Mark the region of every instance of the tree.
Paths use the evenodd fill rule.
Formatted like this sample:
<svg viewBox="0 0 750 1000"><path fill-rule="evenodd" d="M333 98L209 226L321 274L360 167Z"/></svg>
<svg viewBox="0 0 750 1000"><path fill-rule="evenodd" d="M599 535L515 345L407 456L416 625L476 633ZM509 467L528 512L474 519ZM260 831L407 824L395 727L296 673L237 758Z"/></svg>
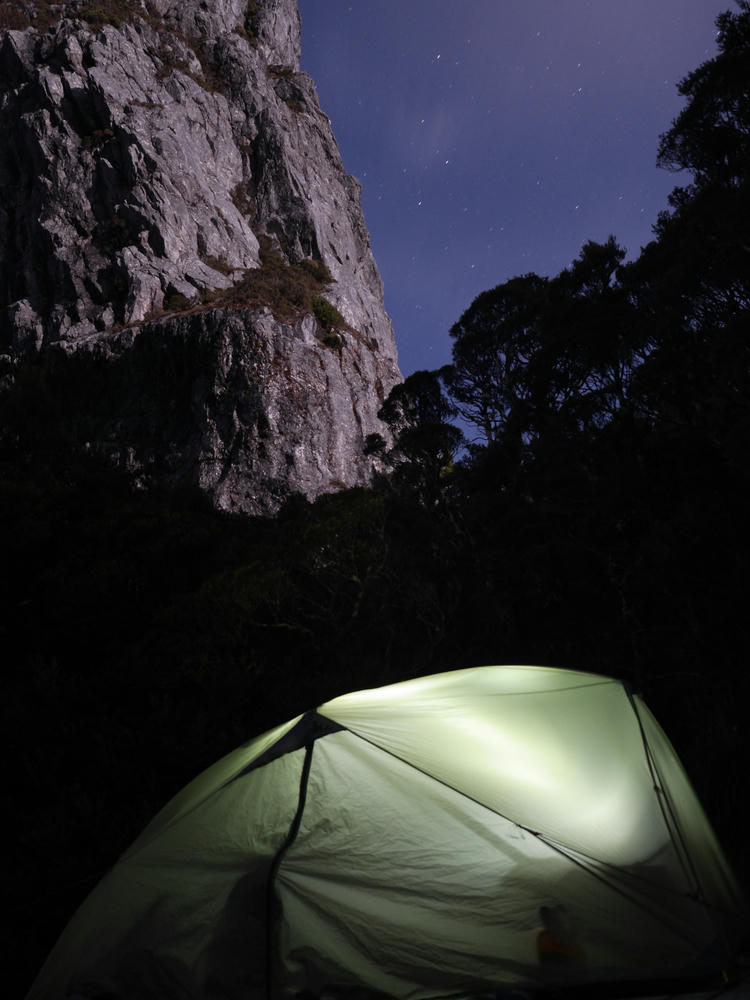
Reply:
<svg viewBox="0 0 750 1000"><path fill-rule="evenodd" d="M551 280L531 273L509 281L479 296L453 327L453 365L446 370L446 382L459 414L476 428L483 446L501 446L520 463L541 437L570 440L601 426L626 409L631 370L641 360L641 345L626 291L618 281L626 251L611 236L605 243L587 242L570 268Z"/></svg>
<svg viewBox="0 0 750 1000"><path fill-rule="evenodd" d="M631 269L642 326L650 329L655 347L639 376L638 390L652 419L667 419L677 426L687 425L737 433L750 419L750 365L746 334L750 311L750 86L750 3L740 0L738 13L725 12L717 20L719 52L680 82L679 91L688 101L659 143L658 163L667 169L691 171L693 184L676 188L669 197L670 209L660 214L654 239Z"/></svg>
<svg viewBox="0 0 750 1000"><path fill-rule="evenodd" d="M549 310L535 375L538 412L570 434L602 426L625 404L630 366L635 356L632 341L634 329L626 320L627 311L624 293L619 283L619 275L626 252L611 235L605 243L588 242L583 246L577 259L551 282Z"/></svg>
<svg viewBox="0 0 750 1000"><path fill-rule="evenodd" d="M540 327L547 296L547 279L531 273L510 280L478 296L450 330L453 341L453 364L445 370L445 379L458 413L478 431L482 442L489 445L508 438L509 432L522 434L524 404L529 394L527 369L540 344Z"/></svg>
<svg viewBox="0 0 750 1000"><path fill-rule="evenodd" d="M456 408L443 390L444 369L436 372L417 371L393 388L378 415L389 426L393 439L393 447L386 453L383 445L376 449L374 441L367 441L371 451L379 450L394 471L393 475L395 484L416 490L425 502L435 503L441 492L441 479L450 468L463 442L463 433L449 422L456 414Z"/></svg>
<svg viewBox="0 0 750 1000"><path fill-rule="evenodd" d="M737 0L740 13L724 12L717 17L719 55L705 62L681 81L678 88L680 94L688 99L688 103L660 140L657 163L666 169L691 171L699 188L714 184L734 186L746 184L748 163L750 159L750 5L747 0Z"/></svg>

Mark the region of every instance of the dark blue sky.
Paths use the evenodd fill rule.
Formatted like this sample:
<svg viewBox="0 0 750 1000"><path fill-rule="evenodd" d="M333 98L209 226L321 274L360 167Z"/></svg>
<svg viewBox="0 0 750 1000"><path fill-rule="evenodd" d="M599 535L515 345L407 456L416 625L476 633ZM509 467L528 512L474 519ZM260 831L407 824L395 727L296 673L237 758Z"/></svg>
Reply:
<svg viewBox="0 0 750 1000"><path fill-rule="evenodd" d="M302 23L302 66L315 80L324 112L329 115L347 169L363 183L363 205L375 255L385 286L386 305L394 324L402 372L438 367L450 360L449 328L478 293L522 273L556 274L576 257L586 239L605 240L611 232L633 257L651 237L651 227L679 178L655 167L658 138L683 106L675 88L680 78L716 53L714 20L720 11L735 8L729 0L374 0L299 0Z"/></svg>

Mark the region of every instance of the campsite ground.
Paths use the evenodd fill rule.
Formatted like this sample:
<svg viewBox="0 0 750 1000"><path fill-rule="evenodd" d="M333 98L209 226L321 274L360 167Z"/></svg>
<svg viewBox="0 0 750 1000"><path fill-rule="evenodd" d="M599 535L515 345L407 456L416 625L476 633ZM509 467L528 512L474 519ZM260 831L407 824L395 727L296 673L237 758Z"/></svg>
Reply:
<svg viewBox="0 0 750 1000"><path fill-rule="evenodd" d="M750 996L750 982L747 981L731 988L699 993L671 994L662 994L642 999L645 1000L720 1000L747 1000Z"/></svg>
<svg viewBox="0 0 750 1000"><path fill-rule="evenodd" d="M742 978L739 983L729 986L697 993L659 994L644 998L642 1000L720 1000L750 1000L750 964L744 966Z"/></svg>

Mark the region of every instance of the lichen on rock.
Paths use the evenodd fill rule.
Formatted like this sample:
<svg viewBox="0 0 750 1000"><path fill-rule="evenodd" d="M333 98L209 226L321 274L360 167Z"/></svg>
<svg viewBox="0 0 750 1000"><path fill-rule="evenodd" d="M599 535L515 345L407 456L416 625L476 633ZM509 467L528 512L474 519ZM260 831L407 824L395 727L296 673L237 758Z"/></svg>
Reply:
<svg viewBox="0 0 750 1000"><path fill-rule="evenodd" d="M124 457L143 480L198 483L222 507L268 512L292 489L314 496L331 488L368 482L372 467L362 448L365 436L381 429L376 410L399 377L393 334L360 205L359 184L346 171L311 79L299 71L300 26L296 0L172 0L47 3L0 3L0 49L0 348L13 369L33 362L67 374L95 359L100 378L117 369L117 383L138 399L142 419L134 420L126 391L111 393L85 412L86 446ZM283 313L258 295L266 248L282 271L305 267L320 280L311 291L324 297L346 328L339 332L324 328L304 294ZM140 360L146 344L165 353L197 351L206 369L187 364L145 381ZM166 434L161 416L173 396L193 400L184 424L173 418Z"/></svg>

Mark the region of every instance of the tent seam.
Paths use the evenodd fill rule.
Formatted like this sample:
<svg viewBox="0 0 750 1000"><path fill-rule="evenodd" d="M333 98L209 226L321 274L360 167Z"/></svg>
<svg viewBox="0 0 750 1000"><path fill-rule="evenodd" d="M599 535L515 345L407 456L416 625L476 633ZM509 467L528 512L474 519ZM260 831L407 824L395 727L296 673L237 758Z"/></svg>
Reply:
<svg viewBox="0 0 750 1000"><path fill-rule="evenodd" d="M631 691L625 686L626 693L637 722L644 750L644 754L656 796L668 835L674 846L688 884L693 883L696 898L705 905L701 884L678 822L664 791L664 784L653 756L638 709Z"/></svg>
<svg viewBox="0 0 750 1000"><path fill-rule="evenodd" d="M726 956L730 956L731 950L723 926L715 917L715 909L707 900L696 868L679 822L666 793L659 769L649 744L635 700L630 690L625 689L637 720L650 773L654 782L654 787L663 815L666 828L687 877L692 877L695 888L695 901L703 908L721 943ZM684 853L684 859L680 856Z"/></svg>
<svg viewBox="0 0 750 1000"><path fill-rule="evenodd" d="M266 897L266 996L271 1000L273 993L274 925L275 896L274 892L276 877L285 855L294 842L299 831L306 802L309 775L311 768L315 737L307 743L300 778L297 808L286 837L274 857L269 870Z"/></svg>
<svg viewBox="0 0 750 1000"><path fill-rule="evenodd" d="M507 821L535 838L560 855L578 866L582 871L586 872L616 893L643 911L657 917L650 908L631 896L600 873L593 870L581 861L570 855L566 849L555 842L546 838L543 834L528 827L482 802L446 781L433 775L392 751L380 746L375 742L347 727L343 727L350 733L369 745L401 762L455 793ZM692 940L679 932L674 932L693 946ZM605 862L601 862L591 856L590 861L605 866Z"/></svg>

